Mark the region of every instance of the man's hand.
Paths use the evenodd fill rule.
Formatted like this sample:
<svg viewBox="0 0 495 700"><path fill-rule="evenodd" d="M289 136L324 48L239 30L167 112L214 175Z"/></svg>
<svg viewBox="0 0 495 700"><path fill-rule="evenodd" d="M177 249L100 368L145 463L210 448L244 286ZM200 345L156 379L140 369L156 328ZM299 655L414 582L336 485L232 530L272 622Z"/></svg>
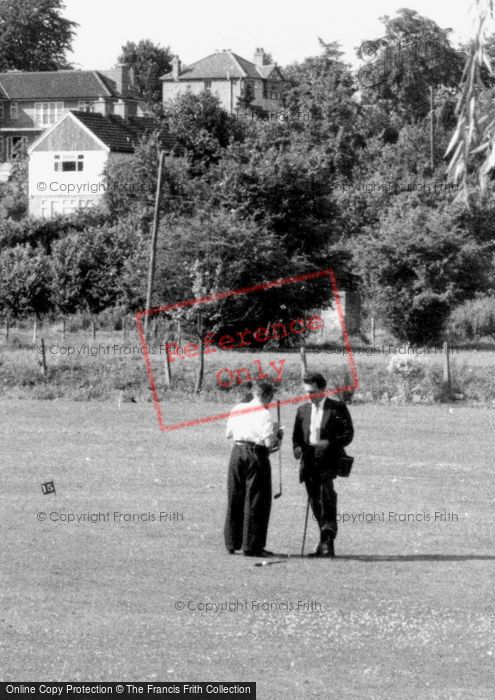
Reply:
<svg viewBox="0 0 495 700"><path fill-rule="evenodd" d="M322 449L326 449L329 446L330 442L329 440L323 439L317 441L317 445L315 446L322 448Z"/></svg>
<svg viewBox="0 0 495 700"><path fill-rule="evenodd" d="M296 460L300 460L302 457L303 452L301 447L300 446L296 446L295 448L294 446L294 456Z"/></svg>
<svg viewBox="0 0 495 700"><path fill-rule="evenodd" d="M284 432L284 429L281 427L280 427L277 432L276 434L277 436L277 438L280 442L283 438Z"/></svg>

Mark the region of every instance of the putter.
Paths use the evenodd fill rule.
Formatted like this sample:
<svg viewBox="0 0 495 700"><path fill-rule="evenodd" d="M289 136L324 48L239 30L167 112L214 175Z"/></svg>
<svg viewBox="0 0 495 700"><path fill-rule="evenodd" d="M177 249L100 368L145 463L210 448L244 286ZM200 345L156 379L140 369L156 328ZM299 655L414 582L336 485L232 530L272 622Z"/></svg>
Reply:
<svg viewBox="0 0 495 700"><path fill-rule="evenodd" d="M282 496L282 466L281 447L280 443L278 452L279 456L279 492L275 494L274 499L277 499ZM280 429L280 401L277 401L277 417L279 429Z"/></svg>
<svg viewBox="0 0 495 700"><path fill-rule="evenodd" d="M309 497L308 495L307 503L305 521L303 537L301 552L301 557L305 556L304 555L304 552L306 537L308 521L309 511Z"/></svg>

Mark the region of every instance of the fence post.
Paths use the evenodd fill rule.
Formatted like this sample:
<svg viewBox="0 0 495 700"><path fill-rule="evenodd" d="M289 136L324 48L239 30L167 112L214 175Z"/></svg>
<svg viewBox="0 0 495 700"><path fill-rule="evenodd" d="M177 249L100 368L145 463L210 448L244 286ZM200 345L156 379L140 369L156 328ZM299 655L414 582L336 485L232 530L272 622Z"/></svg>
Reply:
<svg viewBox="0 0 495 700"><path fill-rule="evenodd" d="M9 342L10 324L10 318L9 314L7 314L5 322L5 338L7 344Z"/></svg>
<svg viewBox="0 0 495 700"><path fill-rule="evenodd" d="M376 327L375 322L375 318L376 317L372 316L371 321L371 341L373 346L375 345Z"/></svg>
<svg viewBox="0 0 495 700"><path fill-rule="evenodd" d="M448 343L444 342L443 346L444 358L443 375L443 379L448 391L450 396L451 390L451 380L450 359L449 354Z"/></svg>
<svg viewBox="0 0 495 700"><path fill-rule="evenodd" d="M92 337L94 341L96 338L96 324L94 318L91 323L92 331Z"/></svg>
<svg viewBox="0 0 495 700"><path fill-rule="evenodd" d="M307 371L306 351L304 346L301 346L300 351L300 360L301 378L303 379Z"/></svg>
<svg viewBox="0 0 495 700"><path fill-rule="evenodd" d="M33 323L33 341L32 339L33 345L36 345L37 339L37 318L35 315Z"/></svg>
<svg viewBox="0 0 495 700"><path fill-rule="evenodd" d="M62 340L65 341L66 335L66 320L64 316L62 319Z"/></svg>
<svg viewBox="0 0 495 700"><path fill-rule="evenodd" d="M126 317L127 316L123 316L122 319L122 323L123 339L126 340L127 336Z"/></svg>
<svg viewBox="0 0 495 700"><path fill-rule="evenodd" d="M165 354L164 366L165 384L166 388L170 388L172 380L170 361L168 350L168 338L166 338L164 342Z"/></svg>
<svg viewBox="0 0 495 700"><path fill-rule="evenodd" d="M41 339L41 352L42 356L41 361L42 372L43 376L46 376L47 372L46 353L45 342L43 336Z"/></svg>

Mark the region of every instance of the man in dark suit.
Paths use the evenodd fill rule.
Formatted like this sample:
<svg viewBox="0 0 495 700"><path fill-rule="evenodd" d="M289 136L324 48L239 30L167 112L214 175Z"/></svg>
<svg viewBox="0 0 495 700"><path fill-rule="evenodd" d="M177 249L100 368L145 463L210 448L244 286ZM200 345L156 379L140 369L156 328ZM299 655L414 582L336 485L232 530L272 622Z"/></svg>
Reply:
<svg viewBox="0 0 495 700"><path fill-rule="evenodd" d="M337 495L333 486L333 480L337 474L337 466L340 457L345 456L344 448L352 441L354 433L351 417L345 404L342 401L320 396L326 389L326 380L320 373L312 373L305 376L303 380L305 390L311 402L298 407L293 432L293 449L295 458L300 461L300 483L305 483L312 511L320 529L320 542L314 556L334 557L334 539L337 533Z"/></svg>

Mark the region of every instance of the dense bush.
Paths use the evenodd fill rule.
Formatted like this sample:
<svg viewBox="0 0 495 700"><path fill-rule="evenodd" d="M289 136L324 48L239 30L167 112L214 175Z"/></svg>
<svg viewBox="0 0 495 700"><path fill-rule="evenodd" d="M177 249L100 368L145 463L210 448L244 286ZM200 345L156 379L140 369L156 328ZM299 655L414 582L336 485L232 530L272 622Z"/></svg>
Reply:
<svg viewBox="0 0 495 700"><path fill-rule="evenodd" d="M14 318L18 318L31 314L40 314L49 311L51 307L51 297L52 277L49 258L42 249L18 245L0 252L0 311Z"/></svg>
<svg viewBox="0 0 495 700"><path fill-rule="evenodd" d="M455 308L451 313L448 319L447 326L457 339L461 341L467 341L488 336L495 336L495 296L485 296L467 301Z"/></svg>

